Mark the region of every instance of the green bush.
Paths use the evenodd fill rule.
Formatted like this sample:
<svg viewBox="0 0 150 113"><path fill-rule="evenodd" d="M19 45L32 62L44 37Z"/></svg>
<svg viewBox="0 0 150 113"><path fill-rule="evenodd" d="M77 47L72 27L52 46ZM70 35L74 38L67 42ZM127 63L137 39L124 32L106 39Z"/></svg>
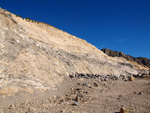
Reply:
<svg viewBox="0 0 150 113"><path fill-rule="evenodd" d="M32 20L30 18L26 17L27 20Z"/></svg>
<svg viewBox="0 0 150 113"><path fill-rule="evenodd" d="M22 18L20 15L16 15L16 17L18 17Z"/></svg>

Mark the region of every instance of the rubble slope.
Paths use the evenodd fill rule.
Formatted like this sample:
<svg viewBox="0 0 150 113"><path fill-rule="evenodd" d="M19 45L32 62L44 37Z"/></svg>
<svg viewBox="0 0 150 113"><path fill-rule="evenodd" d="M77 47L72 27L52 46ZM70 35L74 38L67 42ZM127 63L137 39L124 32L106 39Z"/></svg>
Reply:
<svg viewBox="0 0 150 113"><path fill-rule="evenodd" d="M32 93L36 90L43 91L50 90L48 89L56 90L56 86L63 81L65 76L77 73L92 74L98 74L103 76L110 75L121 76L119 75L129 76L129 74L135 74L133 75L139 74L135 65L122 58L113 58L106 55L101 51L94 46L83 40L54 27L40 22L26 20L19 17L7 11L0 9L0 96L10 96L20 92L25 92ZM140 69L145 69L143 66L139 66Z"/></svg>

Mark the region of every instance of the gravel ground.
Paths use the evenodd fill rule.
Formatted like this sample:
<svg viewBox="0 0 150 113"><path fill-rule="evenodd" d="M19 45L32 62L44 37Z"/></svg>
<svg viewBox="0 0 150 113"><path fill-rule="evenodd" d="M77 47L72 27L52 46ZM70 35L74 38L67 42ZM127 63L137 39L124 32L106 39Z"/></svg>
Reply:
<svg viewBox="0 0 150 113"><path fill-rule="evenodd" d="M125 81L121 80L113 81L106 81L102 82L97 80L80 78L67 78L63 83L58 86L57 91L49 91L42 93L38 92L38 91L33 93L32 95L27 93L25 95L23 92L12 97L7 98L3 99L1 97L1 103L0 112L9 113L115 113L119 112L121 107L124 107L132 113L150 113L150 80L148 79L136 79L133 81Z"/></svg>

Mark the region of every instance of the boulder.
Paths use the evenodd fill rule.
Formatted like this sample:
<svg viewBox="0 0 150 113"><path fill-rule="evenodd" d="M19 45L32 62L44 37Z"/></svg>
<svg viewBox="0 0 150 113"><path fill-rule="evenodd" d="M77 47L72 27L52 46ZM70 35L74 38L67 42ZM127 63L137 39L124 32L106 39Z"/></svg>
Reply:
<svg viewBox="0 0 150 113"><path fill-rule="evenodd" d="M128 78L129 81L134 81L136 79L132 76L131 76L129 77Z"/></svg>
<svg viewBox="0 0 150 113"><path fill-rule="evenodd" d="M130 113L128 109L127 111L124 107L121 107L120 112L121 113Z"/></svg>

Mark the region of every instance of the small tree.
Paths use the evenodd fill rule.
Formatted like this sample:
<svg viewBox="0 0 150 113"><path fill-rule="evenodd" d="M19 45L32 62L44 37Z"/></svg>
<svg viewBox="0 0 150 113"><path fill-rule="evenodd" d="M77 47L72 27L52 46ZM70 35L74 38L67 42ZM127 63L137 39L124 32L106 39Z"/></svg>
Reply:
<svg viewBox="0 0 150 113"><path fill-rule="evenodd" d="M20 15L16 15L16 17L18 17L22 18Z"/></svg>
<svg viewBox="0 0 150 113"><path fill-rule="evenodd" d="M26 17L27 20L32 20L30 18Z"/></svg>

